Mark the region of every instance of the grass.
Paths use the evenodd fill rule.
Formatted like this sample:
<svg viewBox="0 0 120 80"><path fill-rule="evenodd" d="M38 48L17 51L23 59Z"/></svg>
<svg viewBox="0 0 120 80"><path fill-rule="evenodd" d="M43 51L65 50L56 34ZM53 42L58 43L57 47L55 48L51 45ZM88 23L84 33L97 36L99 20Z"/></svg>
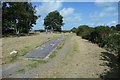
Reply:
<svg viewBox="0 0 120 80"><path fill-rule="evenodd" d="M49 57L50 59L54 58L60 49L64 46L65 42L66 39L64 39L58 46L55 51L53 51L51 55Z"/></svg>
<svg viewBox="0 0 120 80"><path fill-rule="evenodd" d="M49 61L41 60L34 60L30 61L33 62L25 66L29 69L34 68L35 68L39 65L37 64L43 64L48 62Z"/></svg>
<svg viewBox="0 0 120 80"><path fill-rule="evenodd" d="M16 72L20 73L24 73L25 71L25 69L21 69Z"/></svg>
<svg viewBox="0 0 120 80"><path fill-rule="evenodd" d="M2 65L14 62L18 60L18 57L23 56L30 51L39 46L52 39L59 37L61 34L56 34L52 33L52 34L39 33L39 34L33 36L29 36L15 37L8 37L2 38L3 43L2 46L2 57L3 55ZM14 50L18 51L18 55L16 56L11 56L9 53L13 51Z"/></svg>

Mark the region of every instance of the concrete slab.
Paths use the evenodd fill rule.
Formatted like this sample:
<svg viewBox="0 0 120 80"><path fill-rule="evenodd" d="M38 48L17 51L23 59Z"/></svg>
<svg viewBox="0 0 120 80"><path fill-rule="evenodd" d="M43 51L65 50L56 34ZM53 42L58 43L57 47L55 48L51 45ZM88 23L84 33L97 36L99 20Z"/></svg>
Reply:
<svg viewBox="0 0 120 80"><path fill-rule="evenodd" d="M64 36L61 36L57 39L55 39L48 42L42 45L31 51L21 58L26 59L40 60L47 60L45 59L49 58L50 54L54 51L62 40L64 40Z"/></svg>

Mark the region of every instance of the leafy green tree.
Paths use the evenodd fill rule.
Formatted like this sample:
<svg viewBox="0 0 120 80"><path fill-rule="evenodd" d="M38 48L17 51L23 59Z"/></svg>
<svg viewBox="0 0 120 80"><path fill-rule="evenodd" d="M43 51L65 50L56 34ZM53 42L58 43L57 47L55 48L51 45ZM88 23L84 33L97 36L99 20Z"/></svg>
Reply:
<svg viewBox="0 0 120 80"><path fill-rule="evenodd" d="M33 7L31 3L25 2L4 2L2 8L3 17L2 15L3 19L2 17L3 21L3 25L2 23L3 27L3 31L7 30L5 29L9 29L11 28L15 30L17 34L22 33L28 33L33 26L33 24L36 24L36 20L37 20L39 16L37 16L35 15L36 11L35 12L35 7Z"/></svg>
<svg viewBox="0 0 120 80"><path fill-rule="evenodd" d="M58 11L55 11L51 12L45 17L44 22L45 29L49 29L53 30L58 31L60 32L61 30L61 26L63 26L64 25L63 20L63 18Z"/></svg>
<svg viewBox="0 0 120 80"><path fill-rule="evenodd" d="M76 32L77 35L83 37L81 38L89 39L89 36L90 34L93 30L93 28L86 25L83 25L79 26Z"/></svg>

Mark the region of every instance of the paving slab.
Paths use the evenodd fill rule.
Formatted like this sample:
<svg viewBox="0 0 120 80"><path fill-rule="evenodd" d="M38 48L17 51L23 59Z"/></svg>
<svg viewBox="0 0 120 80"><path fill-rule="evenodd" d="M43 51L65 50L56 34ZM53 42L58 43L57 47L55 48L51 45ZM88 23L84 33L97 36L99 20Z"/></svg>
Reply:
<svg viewBox="0 0 120 80"><path fill-rule="evenodd" d="M42 45L31 51L21 58L26 59L40 60L44 60L48 59L50 55L57 47L62 40L64 40L64 36L63 35L61 36L57 39L52 40Z"/></svg>

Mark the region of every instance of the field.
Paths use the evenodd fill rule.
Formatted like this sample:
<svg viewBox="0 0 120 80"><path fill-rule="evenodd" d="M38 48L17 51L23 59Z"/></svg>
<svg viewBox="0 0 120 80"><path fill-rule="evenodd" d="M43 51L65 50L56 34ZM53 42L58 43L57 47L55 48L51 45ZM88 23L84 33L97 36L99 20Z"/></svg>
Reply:
<svg viewBox="0 0 120 80"><path fill-rule="evenodd" d="M86 2L74 1L69 1L61 0L63 1L56 0L50 1L52 0L32 2L34 1L24 2L9 2L5 1L2 1L0 6L1 10L0 20L2 29L1 32L2 37L0 39L0 74L1 72L0 78L6 78L4 79L15 78L79 78L93 78L97 79L99 78L105 80L110 80L107 78L119 78L120 70L120 24L118 18L118 12L119 2L115 1L105 2L99 3L99 1Z"/></svg>
<svg viewBox="0 0 120 80"><path fill-rule="evenodd" d="M2 55L3 57L2 64L5 64L13 62L16 60L17 56L23 56L24 55L33 49L50 40L56 38L60 36L62 34L50 34L38 33L38 34L30 36L16 37L10 37L2 38L2 51L3 49ZM13 50L18 51L18 55L16 56L12 56L11 57L10 52L15 51Z"/></svg>
<svg viewBox="0 0 120 80"><path fill-rule="evenodd" d="M4 63L3 66L3 73L4 77L27 78L65 78L63 77L70 78L79 78L77 77L84 78L99 78L102 73L110 70L109 66L103 64L108 63L108 61L106 60L102 60L102 55L106 54L110 54L104 49L100 48L97 44L93 44L90 42L86 40L79 37L72 33L54 33L50 34L40 33L32 36L14 37L7 37L3 39L3 59L2 63ZM61 43L54 52L50 55L50 59L48 60L42 61L44 60L27 60L19 59L19 57L24 55L28 53L28 52L50 40L58 38L60 35L64 35L65 36L65 40L61 42ZM11 57L9 53L13 50L17 50L18 51L18 55L15 57ZM13 60L11 60L11 58L16 58Z"/></svg>

